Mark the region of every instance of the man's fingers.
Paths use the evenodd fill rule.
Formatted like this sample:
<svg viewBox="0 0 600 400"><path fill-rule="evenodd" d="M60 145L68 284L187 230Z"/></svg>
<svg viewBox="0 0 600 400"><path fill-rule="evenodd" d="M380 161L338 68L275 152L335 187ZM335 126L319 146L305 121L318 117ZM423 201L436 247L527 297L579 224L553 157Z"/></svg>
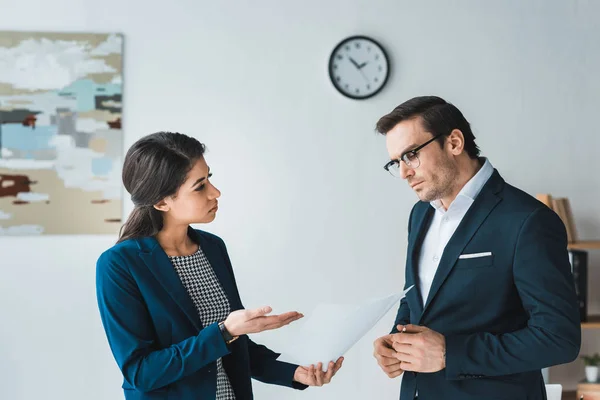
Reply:
<svg viewBox="0 0 600 400"><path fill-rule="evenodd" d="M414 347L412 344L408 344L399 342L394 342L393 347L395 351L395 353L399 353L412 354L414 349ZM396 354L393 355L396 356Z"/></svg>
<svg viewBox="0 0 600 400"><path fill-rule="evenodd" d="M410 334L404 333L396 336L392 345L392 346L395 350L397 344L416 345L420 345L423 341L423 335L417 334L419 333L414 334Z"/></svg>
<svg viewBox="0 0 600 400"><path fill-rule="evenodd" d="M401 365L402 370L407 371L419 372L418 371L417 366L414 364L407 362L402 362Z"/></svg>
<svg viewBox="0 0 600 400"><path fill-rule="evenodd" d="M398 332L400 333L391 334L390 337L390 346L395 342L399 341L402 337L411 336L405 333L407 332Z"/></svg>
<svg viewBox="0 0 600 400"><path fill-rule="evenodd" d="M399 369L399 370L392 373L387 374L389 378L395 378L401 375L404 371L401 369Z"/></svg>
<svg viewBox="0 0 600 400"><path fill-rule="evenodd" d="M397 362L397 364L388 367L384 367L383 369L385 373L389 375L395 373L399 371L403 371L402 367L400 362Z"/></svg>
<svg viewBox="0 0 600 400"><path fill-rule="evenodd" d="M396 357L399 362L400 360L400 364L403 369L406 370L403 366L404 363L409 363L413 365L419 362L419 359L415 356L402 353L397 353Z"/></svg>
<svg viewBox="0 0 600 400"><path fill-rule="evenodd" d="M380 345L382 346L376 346L374 350L375 355L377 355L385 357L394 357L396 352L393 348L388 348L384 346Z"/></svg>
<svg viewBox="0 0 600 400"><path fill-rule="evenodd" d="M378 358L377 358L379 365L383 367L386 367L398 364L401 362L395 357L380 357Z"/></svg>
<svg viewBox="0 0 600 400"><path fill-rule="evenodd" d="M403 326L404 329L400 332L411 333L419 333L428 330L428 327L410 324Z"/></svg>

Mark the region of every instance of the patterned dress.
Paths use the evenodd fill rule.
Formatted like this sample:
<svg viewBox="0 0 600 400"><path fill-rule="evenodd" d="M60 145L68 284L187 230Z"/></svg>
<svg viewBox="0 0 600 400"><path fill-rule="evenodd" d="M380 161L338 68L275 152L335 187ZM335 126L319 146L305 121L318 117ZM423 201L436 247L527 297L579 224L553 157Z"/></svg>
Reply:
<svg viewBox="0 0 600 400"><path fill-rule="evenodd" d="M230 304L208 260L200 247L197 252L188 256L175 256L169 257L184 286L189 294L195 305L200 317L201 322L205 326L225 320L230 312ZM235 400L234 391L222 363L222 358L217 359L217 381L216 400Z"/></svg>

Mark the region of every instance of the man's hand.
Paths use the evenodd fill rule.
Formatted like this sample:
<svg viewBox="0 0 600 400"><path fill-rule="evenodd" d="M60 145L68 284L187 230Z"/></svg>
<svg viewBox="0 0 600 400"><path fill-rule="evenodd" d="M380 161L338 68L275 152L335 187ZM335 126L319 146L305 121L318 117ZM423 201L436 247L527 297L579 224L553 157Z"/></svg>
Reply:
<svg viewBox="0 0 600 400"><path fill-rule="evenodd" d="M391 334L378 338L374 343L374 351L373 355L377 360L379 367L385 372L389 378L395 378L399 376L404 372L401 366L401 361L396 356L396 352L393 348L394 338L401 334Z"/></svg>
<svg viewBox="0 0 600 400"><path fill-rule="evenodd" d="M400 326L399 324L398 329L401 333L394 335L392 347L395 351L395 356L401 363L399 367L405 371L409 371L431 373L440 371L446 367L446 359L445 361L446 348L445 337L441 334L423 326L412 325Z"/></svg>

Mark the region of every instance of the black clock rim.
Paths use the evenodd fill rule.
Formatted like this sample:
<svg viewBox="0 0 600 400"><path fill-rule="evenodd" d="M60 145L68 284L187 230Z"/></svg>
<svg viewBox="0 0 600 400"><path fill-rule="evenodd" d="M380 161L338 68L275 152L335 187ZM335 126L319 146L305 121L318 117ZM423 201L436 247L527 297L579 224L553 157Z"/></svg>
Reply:
<svg viewBox="0 0 600 400"><path fill-rule="evenodd" d="M353 35L342 40L335 46L330 55L328 69L328 74L331 82L335 89L344 96L356 100L363 100L371 98L381 92L387 83L390 73L390 64L388 55L384 47L376 40L370 37L363 35ZM377 90L370 94L362 96L358 96L346 93L337 85L333 77L333 57L337 50L346 43L353 40L356 40L361 39L369 41L379 47L383 54L386 62L387 72L381 86Z"/></svg>

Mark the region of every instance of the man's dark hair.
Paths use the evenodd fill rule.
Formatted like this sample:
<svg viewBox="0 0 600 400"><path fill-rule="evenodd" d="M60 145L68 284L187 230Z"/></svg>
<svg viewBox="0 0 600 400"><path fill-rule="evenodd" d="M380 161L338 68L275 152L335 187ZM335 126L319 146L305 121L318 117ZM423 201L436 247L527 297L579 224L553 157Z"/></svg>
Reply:
<svg viewBox="0 0 600 400"><path fill-rule="evenodd" d="M446 137L455 129L460 130L463 134L465 141L464 149L471 158L477 158L481 152L475 142L475 137L472 131L469 123L457 107L439 97L433 96L422 96L413 98L401 104L388 114L380 118L376 126L377 132L385 135L399 123L403 121L415 118L420 118L423 128L435 136L440 135L438 142L442 145Z"/></svg>

